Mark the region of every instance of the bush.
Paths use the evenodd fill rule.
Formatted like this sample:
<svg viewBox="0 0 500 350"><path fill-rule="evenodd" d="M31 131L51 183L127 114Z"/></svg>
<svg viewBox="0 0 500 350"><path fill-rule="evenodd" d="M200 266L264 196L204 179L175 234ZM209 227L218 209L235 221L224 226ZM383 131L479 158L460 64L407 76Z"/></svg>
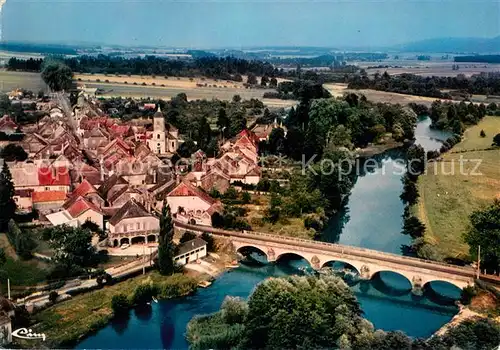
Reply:
<svg viewBox="0 0 500 350"><path fill-rule="evenodd" d="M485 134L484 130L481 130L480 133L480 137L484 138L485 136L486 138L486 132Z"/></svg>
<svg viewBox="0 0 500 350"><path fill-rule="evenodd" d="M477 295L477 292L475 287L473 286L468 286L464 288L463 288L461 292L461 298L460 300L463 305L469 305L473 297Z"/></svg>
<svg viewBox="0 0 500 350"><path fill-rule="evenodd" d="M251 199L251 196L249 192L245 191L241 193L241 199L243 204L247 204L250 203Z"/></svg>
<svg viewBox="0 0 500 350"><path fill-rule="evenodd" d="M493 145L496 146L500 146L500 133L498 134L496 134L493 139Z"/></svg>
<svg viewBox="0 0 500 350"><path fill-rule="evenodd" d="M121 315L127 313L130 307L130 303L126 296L123 294L113 295L111 302L111 307L115 315Z"/></svg>
<svg viewBox="0 0 500 350"><path fill-rule="evenodd" d="M132 298L133 304L137 305L138 304L143 304L150 301L152 297L157 295L158 293L158 288L156 287L152 284L143 284L138 286L137 286L135 290Z"/></svg>

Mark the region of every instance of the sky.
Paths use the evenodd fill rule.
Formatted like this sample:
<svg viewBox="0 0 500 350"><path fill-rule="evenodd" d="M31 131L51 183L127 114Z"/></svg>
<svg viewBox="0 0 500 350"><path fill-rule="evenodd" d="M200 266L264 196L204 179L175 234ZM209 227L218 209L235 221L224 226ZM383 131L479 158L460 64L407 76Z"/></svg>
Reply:
<svg viewBox="0 0 500 350"><path fill-rule="evenodd" d="M140 45L191 48L207 48L268 46L381 47L439 37L492 37L500 35L500 0L434 0L430 1L392 0L321 0L276 0L272 1L258 0L22 0L8 0L3 8L3 40L10 41L80 43L85 42L134 46Z"/></svg>

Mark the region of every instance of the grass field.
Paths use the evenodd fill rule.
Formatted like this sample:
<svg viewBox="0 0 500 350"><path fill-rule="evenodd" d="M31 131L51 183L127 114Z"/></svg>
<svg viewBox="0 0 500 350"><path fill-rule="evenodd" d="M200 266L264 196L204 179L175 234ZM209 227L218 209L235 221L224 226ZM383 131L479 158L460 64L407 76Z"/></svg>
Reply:
<svg viewBox="0 0 500 350"><path fill-rule="evenodd" d="M154 271L144 275L139 276L102 289L80 295L42 311L35 316L37 323L32 328L34 332L46 334L48 340L44 343L36 344L31 341L30 346L56 347L73 345L78 340L84 336L106 325L112 318L111 300L114 295L123 294L130 298L138 285L145 283L151 283L165 289L169 288L171 295L165 295L166 298L182 295L193 291L197 283L190 277L179 274L171 276L161 276L158 272Z"/></svg>
<svg viewBox="0 0 500 350"><path fill-rule="evenodd" d="M18 88L23 88L32 91L36 93L41 90L45 90L47 87L41 78L39 73L19 72L13 72L2 70L0 70L0 91L5 93L14 90Z"/></svg>
<svg viewBox="0 0 500 350"><path fill-rule="evenodd" d="M462 142L458 144L449 152L443 155L443 161L429 163L426 174L420 176L419 181L420 200L416 208L417 214L426 226L426 241L434 245L437 251L444 257L464 257L468 255L468 246L462 241L462 235L470 228L469 217L473 211L483 208L500 196L500 149L483 150L491 146L492 138L495 134L500 133L500 118L487 116L477 125L472 127L466 131ZM487 136L483 139L479 135L481 130L484 130ZM460 164L461 159L463 165L461 171ZM474 168L480 162L477 169Z"/></svg>
<svg viewBox="0 0 500 350"><path fill-rule="evenodd" d="M33 286L44 282L47 274L47 264L41 260L33 259L25 261L20 259L16 254L14 249L10 244L5 234L0 234L0 247L5 250L7 261L0 269L4 271L6 277L10 279L11 289L15 292L18 288L23 289L27 286ZM6 283L0 283L0 291L5 292L7 289Z"/></svg>

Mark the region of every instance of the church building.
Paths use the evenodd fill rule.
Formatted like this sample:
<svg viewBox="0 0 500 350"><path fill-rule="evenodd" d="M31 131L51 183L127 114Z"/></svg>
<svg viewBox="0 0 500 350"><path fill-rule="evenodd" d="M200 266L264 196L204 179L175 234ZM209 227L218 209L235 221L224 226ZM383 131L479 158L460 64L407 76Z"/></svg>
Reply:
<svg viewBox="0 0 500 350"><path fill-rule="evenodd" d="M148 141L148 146L153 153L160 155L164 155L169 153L173 153L177 150L179 141L178 129L168 123L165 123L164 117L159 106L157 111L153 117L153 131Z"/></svg>

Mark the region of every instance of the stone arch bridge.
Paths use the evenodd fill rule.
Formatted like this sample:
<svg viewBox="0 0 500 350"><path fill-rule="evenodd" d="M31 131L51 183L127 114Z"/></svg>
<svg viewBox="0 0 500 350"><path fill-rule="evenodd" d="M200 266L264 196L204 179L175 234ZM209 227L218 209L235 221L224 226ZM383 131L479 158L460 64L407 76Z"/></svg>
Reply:
<svg viewBox="0 0 500 350"><path fill-rule="evenodd" d="M175 220L175 229L182 231L190 231L199 233L208 232L216 236L220 236L230 240L236 251L240 250L246 247L252 247L259 250L265 254L269 262L277 261L286 254L294 254L302 257L315 269L320 269L330 262L340 262L349 264L356 269L362 279L370 279L379 272L388 271L404 276L411 284L414 291L423 289L429 283L435 281L442 281L447 282L461 289L474 284L475 270L471 267L462 267L444 263L397 255L369 249L309 240L248 231L239 232L216 229L212 227L186 224Z"/></svg>

